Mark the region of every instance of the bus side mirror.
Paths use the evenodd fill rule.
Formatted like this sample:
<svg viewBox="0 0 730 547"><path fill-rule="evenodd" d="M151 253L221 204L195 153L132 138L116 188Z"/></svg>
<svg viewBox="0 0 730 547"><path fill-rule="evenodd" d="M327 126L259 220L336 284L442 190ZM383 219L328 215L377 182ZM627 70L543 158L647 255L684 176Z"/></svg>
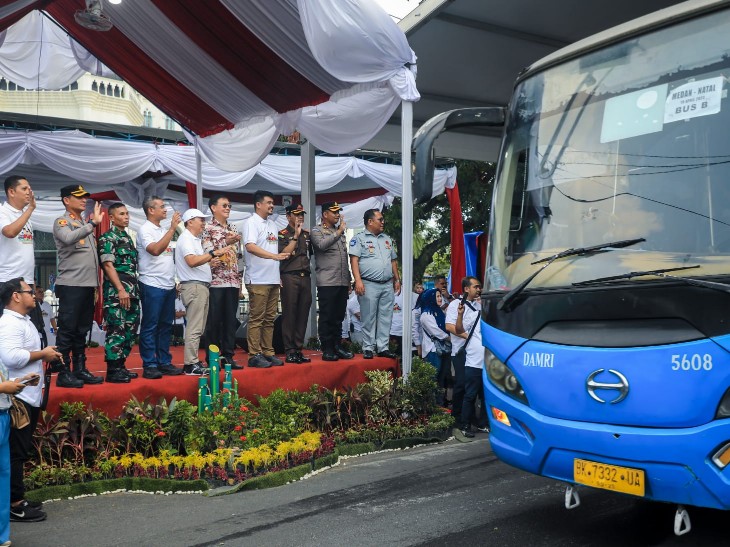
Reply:
<svg viewBox="0 0 730 547"><path fill-rule="evenodd" d="M435 161L434 143L442 132L468 126L504 126L506 111L504 107L483 107L459 109L442 113L428 120L416 133L412 142L415 170L413 180L413 191L414 203L419 204L430 200L432 196Z"/></svg>

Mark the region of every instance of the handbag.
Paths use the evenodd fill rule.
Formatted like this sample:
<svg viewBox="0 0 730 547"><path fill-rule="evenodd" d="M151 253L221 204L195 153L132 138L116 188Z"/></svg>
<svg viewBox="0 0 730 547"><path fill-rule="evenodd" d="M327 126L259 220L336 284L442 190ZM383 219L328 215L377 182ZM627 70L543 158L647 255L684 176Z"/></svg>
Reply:
<svg viewBox="0 0 730 547"><path fill-rule="evenodd" d="M27 409L23 402L15 397L11 395L12 405L9 410L11 421L11 428L16 429L22 429L30 424L30 417Z"/></svg>
<svg viewBox="0 0 730 547"><path fill-rule="evenodd" d="M440 356L444 356L451 355L452 345L449 339L439 339L431 336L431 338L434 344L434 351Z"/></svg>

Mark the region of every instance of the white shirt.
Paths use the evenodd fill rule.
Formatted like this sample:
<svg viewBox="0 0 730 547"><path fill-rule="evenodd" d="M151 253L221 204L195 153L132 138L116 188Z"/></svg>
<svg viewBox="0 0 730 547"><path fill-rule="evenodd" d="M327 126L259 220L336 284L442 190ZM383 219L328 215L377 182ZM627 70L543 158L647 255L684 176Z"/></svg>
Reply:
<svg viewBox="0 0 730 547"><path fill-rule="evenodd" d="M347 315L348 315L354 331L362 331L362 323L360 319L355 314L360 314L360 306L357 294L353 290L352 294L349 295L347 303Z"/></svg>
<svg viewBox="0 0 730 547"><path fill-rule="evenodd" d="M31 285L35 283L34 276L35 261L34 256L34 242L32 225L29 220L15 238L6 238L0 234L0 273L0 282L4 282L17 277L22 276L25 282ZM22 211L15 208L5 201L0 208L0 230L12 223L22 215Z"/></svg>
<svg viewBox="0 0 730 547"><path fill-rule="evenodd" d="M195 267L190 267L185 260L184 256L193 255L200 255L204 254L201 238L195 236L186 228L177 240L177 244L175 250L175 264L177 276L180 282L189 281L199 281L209 283L213 280L210 267L208 263Z"/></svg>
<svg viewBox="0 0 730 547"><path fill-rule="evenodd" d="M467 348L466 357L466 366L477 368L482 368L483 364L483 349L481 341L481 329L478 323L472 335ZM481 311L480 300L466 302L462 323L467 336L475 322L480 321ZM456 299L449 304L446 313L445 323L455 325L458 314L458 307L461 299ZM466 341L466 339L457 336L451 335L452 349L452 356L456 354ZM420 321L423 321L423 313Z"/></svg>
<svg viewBox="0 0 730 547"><path fill-rule="evenodd" d="M419 307L413 309L412 314L412 338L414 346L422 345L422 331L420 323L420 319L422 314L422 309ZM422 355L425 355L422 351Z"/></svg>
<svg viewBox="0 0 730 547"><path fill-rule="evenodd" d="M403 316L403 302L402 289L399 293L394 295L393 310L390 332L390 335L397 336L403 336L403 325L404 321ZM412 293L411 300L411 306L414 307L418 296L416 293Z"/></svg>
<svg viewBox="0 0 730 547"><path fill-rule="evenodd" d="M41 359L29 362L31 351L38 351L42 348L38 331L27 315L22 315L6 308L0 320L0 359L8 369L11 379L16 379L31 373L36 373L41 377L37 386L26 386L16 397L35 407L39 407L42 400L42 391L44 380L43 366Z"/></svg>
<svg viewBox="0 0 730 547"><path fill-rule="evenodd" d="M175 300L175 312L186 312L186 309L181 299L178 295ZM174 324L179 325L183 325L185 322L185 316L183 316L174 318Z"/></svg>
<svg viewBox="0 0 730 547"><path fill-rule="evenodd" d="M159 256L154 256L146 250L148 246L161 240L168 230L147 220L140 228L137 234L138 266L139 281L147 285L162 289L170 289L175 287L175 264L173 256L174 251L170 244Z"/></svg>
<svg viewBox="0 0 730 547"><path fill-rule="evenodd" d="M50 303L43 301L40 306L42 313L44 324L44 329L46 334L48 345L51 346L55 345L56 337L55 332L52 332L51 319L53 319L53 312L52 307Z"/></svg>
<svg viewBox="0 0 730 547"><path fill-rule="evenodd" d="M450 334L441 329L437 324L435 316L429 313L421 313L420 318L420 322L422 333L421 341L422 349L422 355L425 356L433 350L435 345L431 337L443 340L449 339Z"/></svg>
<svg viewBox="0 0 730 547"><path fill-rule="evenodd" d="M275 223L269 218L265 219L255 213L246 220L243 226L244 235L243 240L244 250L247 243L252 243L265 250L274 254L278 254L278 231ZM244 277L245 284L280 284L280 263L276 260L258 257L245 250L246 271Z"/></svg>

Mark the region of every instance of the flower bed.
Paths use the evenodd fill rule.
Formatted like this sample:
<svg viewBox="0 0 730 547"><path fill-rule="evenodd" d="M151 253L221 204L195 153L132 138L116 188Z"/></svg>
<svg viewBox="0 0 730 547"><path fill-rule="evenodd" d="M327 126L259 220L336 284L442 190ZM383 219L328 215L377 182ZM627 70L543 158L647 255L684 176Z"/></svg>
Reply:
<svg viewBox="0 0 730 547"><path fill-rule="evenodd" d="M85 484L91 481L128 480L163 480L166 484L203 480L212 488L241 485L249 488L272 481L293 480L337 458L336 445L342 446L340 453L349 453L347 446L395 447L411 443L443 440L453 421L449 414L436 407L436 386L430 364L415 358L409 382L404 383L386 371L367 371L368 382L343 390L329 390L314 386L305 393L278 390L265 397L260 397L255 405L230 392L224 392L213 398L210 412L198 413L196 407L185 401L157 402L130 400L118 418L111 419L103 413L80 403L63 403L59 419L43 412L35 435L35 457L26 470L27 490L53 486ZM278 473L284 478L263 480L264 476ZM55 495L38 493L38 497L49 498ZM168 491L166 486L154 490Z"/></svg>

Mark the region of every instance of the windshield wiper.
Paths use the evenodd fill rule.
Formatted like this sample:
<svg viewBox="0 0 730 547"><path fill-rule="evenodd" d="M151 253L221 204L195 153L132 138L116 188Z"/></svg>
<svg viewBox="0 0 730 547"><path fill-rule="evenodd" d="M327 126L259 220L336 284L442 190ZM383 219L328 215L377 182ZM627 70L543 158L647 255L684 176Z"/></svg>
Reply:
<svg viewBox="0 0 730 547"><path fill-rule="evenodd" d="M573 286L588 286L596 284L605 283L619 280L630 279L635 277L648 276L650 275L666 277L675 277L673 276L662 276L663 273L670 272L691 269L700 268L700 264L693 266L677 267L652 270L631 272L624 274L599 278L580 282L572 283Z"/></svg>
<svg viewBox="0 0 730 547"><path fill-rule="evenodd" d="M532 281L536 277L556 260L567 257L588 255L596 252L605 251L613 249L622 248L646 241L644 238L635 238L637 239L624 240L597 245L589 247L579 248L571 248L551 256L531 263L531 265L545 263L542 267L536 271L517 286L511 290L497 303L497 310L511 311L507 307L517 296L521 294L524 290Z"/></svg>
<svg viewBox="0 0 730 547"><path fill-rule="evenodd" d="M623 279L628 279L635 277L653 275L661 277L684 282L688 284L725 292L730 292L730 284L702 280L671 275L667 274L666 272L683 270L700 268L700 265L691 266L670 268L647 271L632 272L625 274L595 279L577 283L573 283L573 286L586 286Z"/></svg>

